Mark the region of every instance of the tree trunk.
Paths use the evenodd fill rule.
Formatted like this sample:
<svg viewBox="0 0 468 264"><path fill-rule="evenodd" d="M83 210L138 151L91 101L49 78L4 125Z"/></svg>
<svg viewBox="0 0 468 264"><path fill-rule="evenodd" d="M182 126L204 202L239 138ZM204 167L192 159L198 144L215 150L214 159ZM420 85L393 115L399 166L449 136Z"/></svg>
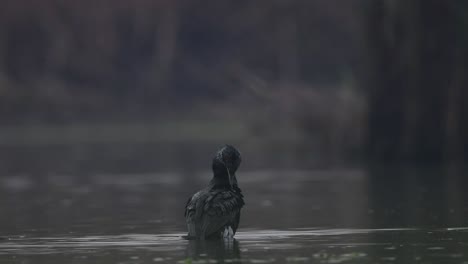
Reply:
<svg viewBox="0 0 468 264"><path fill-rule="evenodd" d="M466 157L466 151L462 149L466 144L462 131L466 131L467 111L467 105L461 104L461 99L467 93L462 91L467 82L462 77L468 72L463 64L468 53L467 39L468 21L460 10L467 10L468 5L462 1L416 0L412 1L398 0L393 1L377 0L368 0L366 4L366 25L368 52L367 90L369 94L369 137L367 141L367 154L379 161L442 161Z"/></svg>

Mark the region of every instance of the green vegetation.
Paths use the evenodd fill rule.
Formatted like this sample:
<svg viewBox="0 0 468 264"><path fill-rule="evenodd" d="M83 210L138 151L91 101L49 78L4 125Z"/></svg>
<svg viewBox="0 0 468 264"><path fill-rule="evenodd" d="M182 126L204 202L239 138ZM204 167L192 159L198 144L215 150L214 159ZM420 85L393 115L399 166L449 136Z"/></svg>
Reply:
<svg viewBox="0 0 468 264"><path fill-rule="evenodd" d="M0 116L6 129L0 133L0 142L47 143L149 140L204 139L210 129L216 129L215 136L231 139L260 138L305 139L307 147L316 149L325 157L340 159L349 156L363 156L379 161L459 161L467 158L468 106L462 102L467 96L468 26L467 3L463 1L350 0L280 1L187 1L61 1L45 0L33 5L26 0L4 2L0 11ZM165 122L181 123L177 125L158 125ZM199 119L203 120L201 125L193 125Z"/></svg>

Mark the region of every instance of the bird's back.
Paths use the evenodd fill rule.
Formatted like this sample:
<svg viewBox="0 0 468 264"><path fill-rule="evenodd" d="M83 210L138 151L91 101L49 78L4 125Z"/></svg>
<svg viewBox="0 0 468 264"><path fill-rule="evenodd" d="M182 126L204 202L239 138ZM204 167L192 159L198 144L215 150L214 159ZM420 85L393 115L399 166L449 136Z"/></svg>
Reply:
<svg viewBox="0 0 468 264"><path fill-rule="evenodd" d="M232 188L217 188L210 186L193 195L188 201L185 208L185 216L188 229L188 236L191 238L209 238L232 237L235 233L239 224L240 215L240 211L244 204L243 196L240 189L236 186Z"/></svg>

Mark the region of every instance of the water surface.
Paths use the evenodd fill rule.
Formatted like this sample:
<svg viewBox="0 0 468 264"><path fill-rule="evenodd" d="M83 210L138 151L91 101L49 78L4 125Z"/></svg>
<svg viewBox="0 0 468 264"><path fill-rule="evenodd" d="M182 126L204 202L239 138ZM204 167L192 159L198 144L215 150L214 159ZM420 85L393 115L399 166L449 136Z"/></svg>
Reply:
<svg viewBox="0 0 468 264"><path fill-rule="evenodd" d="M84 175L74 175L47 173L41 175L27 174L5 174L0 177L0 207L2 217L0 221L0 263L276 263L468 263L468 233L466 201L460 178L448 176L439 180L414 172L391 173L391 177L381 177L390 171L344 169L340 170L252 170L240 171L238 177L246 199L246 206L242 212L240 229L233 241L188 241L182 238L185 233L183 213L185 202L190 195L208 182L210 175L209 171L152 173L95 173Z"/></svg>
<svg viewBox="0 0 468 264"><path fill-rule="evenodd" d="M50 237L46 236L12 236L3 240L0 244L0 262L5 263L172 263L338 263L465 263L468 259L466 253L468 249L468 228L441 229L316 229L281 230L246 230L238 233L235 240L203 241L188 241L182 238L183 233L159 234L132 234L93 236L59 235Z"/></svg>

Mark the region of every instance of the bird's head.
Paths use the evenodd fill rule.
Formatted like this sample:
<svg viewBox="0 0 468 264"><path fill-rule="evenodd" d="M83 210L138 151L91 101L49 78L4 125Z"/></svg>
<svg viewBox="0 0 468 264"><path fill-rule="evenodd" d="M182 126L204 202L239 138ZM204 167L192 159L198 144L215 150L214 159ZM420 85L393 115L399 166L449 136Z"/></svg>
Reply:
<svg viewBox="0 0 468 264"><path fill-rule="evenodd" d="M227 177L228 182L231 187L237 185L237 181L235 177L235 173L240 165L241 161L241 155L237 149L230 145L226 145L220 149L215 156L213 160L213 170L215 177Z"/></svg>

